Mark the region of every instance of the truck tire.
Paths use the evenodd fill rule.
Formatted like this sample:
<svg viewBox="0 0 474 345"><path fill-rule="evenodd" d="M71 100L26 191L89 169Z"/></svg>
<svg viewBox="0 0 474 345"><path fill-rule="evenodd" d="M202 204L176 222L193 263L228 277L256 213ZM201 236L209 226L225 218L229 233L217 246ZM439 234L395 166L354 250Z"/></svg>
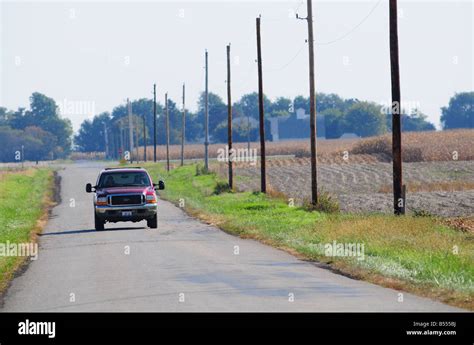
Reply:
<svg viewBox="0 0 474 345"><path fill-rule="evenodd" d="M156 229L158 227L157 220L157 216L155 213L155 216L153 218L147 219L147 225L149 228Z"/></svg>
<svg viewBox="0 0 474 345"><path fill-rule="evenodd" d="M96 231L99 231L104 230L104 223L105 223L104 221L100 219L95 215L95 227Z"/></svg>

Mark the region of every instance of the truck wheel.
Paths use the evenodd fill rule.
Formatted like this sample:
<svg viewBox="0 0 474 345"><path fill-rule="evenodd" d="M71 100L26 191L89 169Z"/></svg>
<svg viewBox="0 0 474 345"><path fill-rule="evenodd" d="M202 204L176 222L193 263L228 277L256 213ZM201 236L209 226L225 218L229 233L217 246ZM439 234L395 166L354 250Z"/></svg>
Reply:
<svg viewBox="0 0 474 345"><path fill-rule="evenodd" d="M100 219L95 215L95 229L98 231L104 230L104 223L105 223L104 221Z"/></svg>
<svg viewBox="0 0 474 345"><path fill-rule="evenodd" d="M147 225L149 228L156 229L158 227L157 220L157 216L156 214L153 218L149 219L147 219Z"/></svg>

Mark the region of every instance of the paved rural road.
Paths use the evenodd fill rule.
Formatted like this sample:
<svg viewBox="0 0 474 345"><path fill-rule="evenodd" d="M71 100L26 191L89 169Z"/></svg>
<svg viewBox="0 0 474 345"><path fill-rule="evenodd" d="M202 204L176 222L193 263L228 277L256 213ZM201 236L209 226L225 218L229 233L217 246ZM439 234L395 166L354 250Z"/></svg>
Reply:
<svg viewBox="0 0 474 345"><path fill-rule="evenodd" d="M92 194L86 194L84 186L88 182L94 182L101 167L91 163L70 165L60 172L62 178L61 203L56 207L39 241L40 246L38 259L31 262L26 271L14 280L3 300L1 311L375 311L455 311L459 309L405 293L403 302L398 302L398 292L341 276L307 262L301 261L286 253L251 240L244 240L227 234L214 227L202 223L186 215L182 210L163 200L159 205L159 228L154 230L145 228L143 223L119 223L106 225L106 231L96 232L93 227ZM234 246L240 246L240 255L234 255ZM70 207L71 199L75 199L75 207ZM289 301L290 294L294 294L294 302ZM128 245L130 249L129 255L124 254ZM184 296L184 303L178 300Z"/></svg>

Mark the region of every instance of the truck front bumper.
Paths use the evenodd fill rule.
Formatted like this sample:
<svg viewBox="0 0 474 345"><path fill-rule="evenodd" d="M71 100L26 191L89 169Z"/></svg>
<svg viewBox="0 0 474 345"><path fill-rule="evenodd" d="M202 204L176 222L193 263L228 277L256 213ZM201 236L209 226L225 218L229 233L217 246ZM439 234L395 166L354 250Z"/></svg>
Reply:
<svg viewBox="0 0 474 345"><path fill-rule="evenodd" d="M154 204L134 205L106 206L101 206L95 205L95 211L96 217L102 220L111 222L126 221L131 221L135 222L155 217L157 213L157 205L155 202Z"/></svg>

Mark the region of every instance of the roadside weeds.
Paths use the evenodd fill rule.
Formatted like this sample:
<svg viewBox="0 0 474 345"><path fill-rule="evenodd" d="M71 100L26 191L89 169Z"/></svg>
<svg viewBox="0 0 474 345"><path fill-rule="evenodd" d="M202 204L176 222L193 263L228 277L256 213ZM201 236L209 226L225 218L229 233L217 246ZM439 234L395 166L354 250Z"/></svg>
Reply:
<svg viewBox="0 0 474 345"><path fill-rule="evenodd" d="M42 192L42 196L40 200L41 206L40 205L39 215L33 225L29 230L28 241L32 244L37 244L39 235L47 223L53 207L60 203L60 177L56 170L42 168L42 170L46 170L46 188ZM16 256L13 263L7 266L0 277L0 306L3 306L3 299L14 278L22 275L26 270L31 260L31 258L27 256ZM27 169L27 170L18 172L18 173L33 176L39 172L34 169Z"/></svg>

